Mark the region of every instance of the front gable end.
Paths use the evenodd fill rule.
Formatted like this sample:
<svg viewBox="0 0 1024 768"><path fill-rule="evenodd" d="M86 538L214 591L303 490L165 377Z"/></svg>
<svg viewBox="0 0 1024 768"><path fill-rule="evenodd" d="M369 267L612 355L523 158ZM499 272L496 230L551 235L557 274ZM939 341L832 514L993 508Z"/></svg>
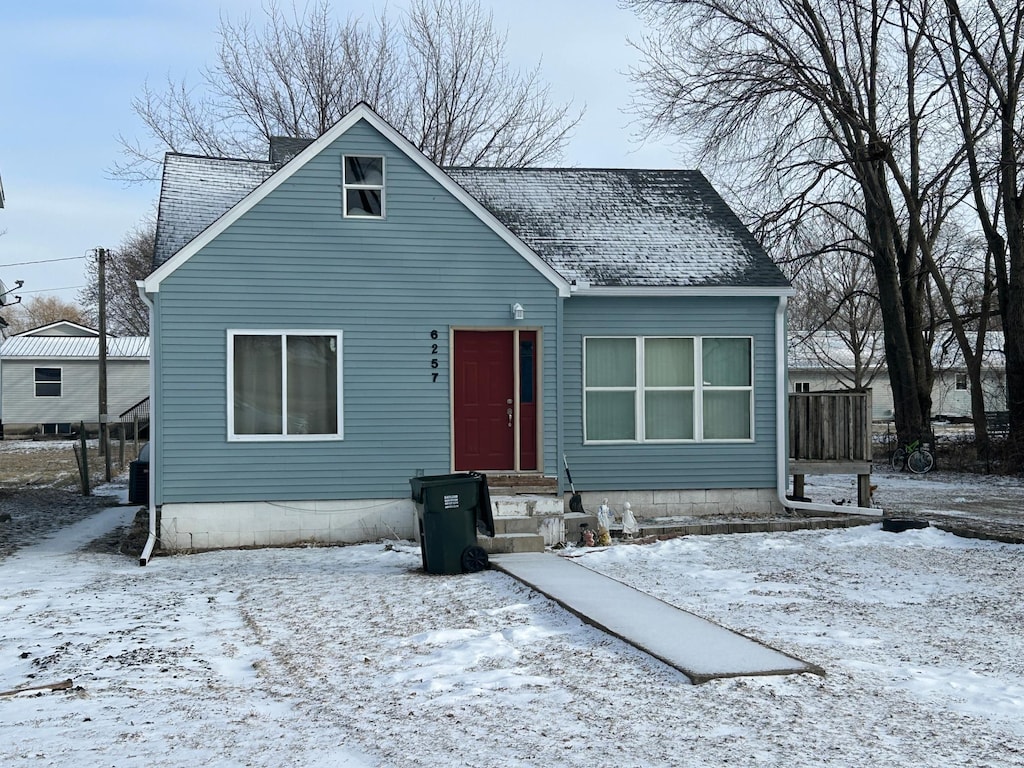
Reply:
<svg viewBox="0 0 1024 768"><path fill-rule="evenodd" d="M199 254L225 257L219 246L249 240L256 251L263 244L281 239L299 243L312 240L311 248L333 247L342 241L363 243L372 249L375 243L391 235L439 234L445 229L454 242L463 237L488 238L504 244L504 250L527 264L562 295L569 295L568 282L366 105L360 105L320 139L316 140L277 171L271 173L269 164L262 164L265 181L259 183L261 169L246 169L247 177L239 184L259 184L235 204L225 203L231 194L218 189L218 198L204 207L202 199L207 193L203 169L186 171L192 174L191 205L175 212L176 222L161 216L161 224L180 239L185 218L195 230L191 239L172 255L164 252L165 259L143 283L147 293L158 293L162 284ZM161 206L173 207L178 201L161 199ZM197 166L208 159L191 158ZM170 185L165 173L164 190ZM157 242L158 260L162 248ZM239 168L229 171L240 176Z"/></svg>

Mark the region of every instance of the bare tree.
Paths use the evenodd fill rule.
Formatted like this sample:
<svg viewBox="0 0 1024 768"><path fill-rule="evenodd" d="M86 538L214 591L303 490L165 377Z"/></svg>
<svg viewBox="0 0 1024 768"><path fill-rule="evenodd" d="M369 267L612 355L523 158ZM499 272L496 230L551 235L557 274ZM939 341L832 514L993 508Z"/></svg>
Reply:
<svg viewBox="0 0 1024 768"><path fill-rule="evenodd" d="M951 81L955 95L963 144L966 148L972 188L972 201L986 241L998 292L998 304L1003 326L1011 438L1018 467L1024 466L1024 188L1024 160L1021 153L1024 142L1024 8L1015 0L978 0L966 3L944 0L948 14Z"/></svg>
<svg viewBox="0 0 1024 768"><path fill-rule="evenodd" d="M943 305L953 301L932 256L942 225L965 193L957 184L961 161L946 77L929 42L932 0L822 0L816 3L790 0L629 0L657 31L637 44L645 59L635 76L643 94L636 105L649 130L701 136L705 159L753 205L757 229L769 242L786 240L805 216L819 212L840 220L851 212L859 216L879 302L897 429L904 440L926 433L930 414L932 374L926 314L934 287Z"/></svg>
<svg viewBox="0 0 1024 768"><path fill-rule="evenodd" d="M508 65L505 55L506 35L495 29L492 15L482 10L479 0L413 0L396 27L385 14L368 21L353 16L342 22L334 21L328 0L301 9L293 6L290 17L274 2L266 6L266 25L259 29L247 18L235 23L223 16L219 28L220 45L217 63L203 72L203 84L197 88L169 79L161 90L147 85L132 106L147 127L151 143L120 137L125 159L111 173L130 182L155 179L164 151L193 152L216 156L263 158L271 135L315 138L321 135L359 101L365 101L440 165L529 165L558 159L582 113L571 112L571 105L554 102L537 68L522 74Z"/></svg>
<svg viewBox="0 0 1024 768"><path fill-rule="evenodd" d="M147 219L127 235L118 248L107 251L106 270L106 310L108 332L120 335L149 335L149 313L136 288L136 281L144 278L152 271L155 243L156 224L154 219ZM87 262L86 271L88 282L80 293L80 300L94 315L98 314L99 303L98 276L98 264L95 252Z"/></svg>
<svg viewBox="0 0 1024 768"><path fill-rule="evenodd" d="M799 269L790 269L797 292L791 311L791 331L802 350L835 376L843 386L860 390L869 387L885 364L880 313L870 262L853 241L848 241L845 249L837 243L820 253L820 240L798 258Z"/></svg>
<svg viewBox="0 0 1024 768"><path fill-rule="evenodd" d="M4 313L8 326L3 332L7 337L63 320L90 327L94 322L94 318L87 309L54 295L39 295L25 300L20 303L4 308Z"/></svg>

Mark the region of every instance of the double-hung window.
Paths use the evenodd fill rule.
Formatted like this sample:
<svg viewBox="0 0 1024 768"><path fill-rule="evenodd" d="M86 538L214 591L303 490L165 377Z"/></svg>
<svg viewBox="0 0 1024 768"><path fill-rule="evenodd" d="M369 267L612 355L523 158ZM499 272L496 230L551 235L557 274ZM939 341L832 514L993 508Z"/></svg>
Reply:
<svg viewBox="0 0 1024 768"><path fill-rule="evenodd" d="M38 367L34 369L34 391L35 397L62 397L62 369L51 367Z"/></svg>
<svg viewBox="0 0 1024 768"><path fill-rule="evenodd" d="M307 440L339 439L343 438L342 379L342 331L287 331L239 330L228 332L228 438L234 440Z"/></svg>
<svg viewBox="0 0 1024 768"><path fill-rule="evenodd" d="M584 340L584 425L586 442L660 442L734 440L751 440L753 432L752 340L747 337L589 337Z"/></svg>
<svg viewBox="0 0 1024 768"><path fill-rule="evenodd" d="M343 204L345 217L372 218L384 218L384 158L380 156L365 156L345 155L343 161Z"/></svg>

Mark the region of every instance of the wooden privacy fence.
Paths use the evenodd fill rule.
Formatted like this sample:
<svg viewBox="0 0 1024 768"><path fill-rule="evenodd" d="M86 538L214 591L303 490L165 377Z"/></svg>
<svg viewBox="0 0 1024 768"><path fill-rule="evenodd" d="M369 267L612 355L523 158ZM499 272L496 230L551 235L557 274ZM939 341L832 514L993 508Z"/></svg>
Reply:
<svg viewBox="0 0 1024 768"><path fill-rule="evenodd" d="M871 432L871 391L842 390L821 392L790 393L788 414L789 471L793 476L793 497L804 497L804 475L809 474L856 474L858 478L858 506L870 506L870 480L872 453Z"/></svg>

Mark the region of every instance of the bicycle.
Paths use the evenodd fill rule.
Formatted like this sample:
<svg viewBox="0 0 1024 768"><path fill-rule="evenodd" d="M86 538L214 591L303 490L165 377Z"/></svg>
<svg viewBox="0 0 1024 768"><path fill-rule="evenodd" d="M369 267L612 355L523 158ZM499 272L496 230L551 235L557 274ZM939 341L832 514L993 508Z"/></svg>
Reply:
<svg viewBox="0 0 1024 768"><path fill-rule="evenodd" d="M923 474L929 472L935 466L935 457L924 443L917 439L907 445L898 447L893 451L890 457L890 463L894 471L900 471L907 469L916 474Z"/></svg>

